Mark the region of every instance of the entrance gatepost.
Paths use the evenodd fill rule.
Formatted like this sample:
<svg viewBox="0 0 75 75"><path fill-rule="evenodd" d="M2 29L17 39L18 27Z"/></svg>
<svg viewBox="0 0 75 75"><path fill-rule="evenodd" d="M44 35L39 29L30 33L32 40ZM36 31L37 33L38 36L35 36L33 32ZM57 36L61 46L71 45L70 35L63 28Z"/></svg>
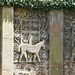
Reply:
<svg viewBox="0 0 75 75"><path fill-rule="evenodd" d="M13 75L13 50L14 46L13 48L14 44L13 46L14 42L13 40L15 40L13 38L13 33L14 35L13 30L14 32L13 23L13 7L11 6L4 6L2 10L2 75Z"/></svg>
<svg viewBox="0 0 75 75"><path fill-rule="evenodd" d="M49 63L50 70L50 74L48 75L63 75L63 11L53 10L55 11L50 11L49 14L50 28L50 59L49 61L50 65Z"/></svg>

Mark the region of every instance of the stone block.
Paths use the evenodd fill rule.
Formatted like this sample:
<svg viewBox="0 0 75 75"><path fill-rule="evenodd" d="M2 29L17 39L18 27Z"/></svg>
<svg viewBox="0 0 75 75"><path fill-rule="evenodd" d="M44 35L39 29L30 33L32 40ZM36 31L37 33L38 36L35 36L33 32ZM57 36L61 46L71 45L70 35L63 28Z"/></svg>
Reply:
<svg viewBox="0 0 75 75"><path fill-rule="evenodd" d="M2 50L3 48L2 53L2 69L8 69L12 70L13 68L13 46L14 42L13 44L13 39L3 39Z"/></svg>
<svg viewBox="0 0 75 75"><path fill-rule="evenodd" d="M13 38L13 7L4 6L3 8L3 12L2 10L3 14L2 13L3 20L3 27L2 25L3 31L3 38Z"/></svg>
<svg viewBox="0 0 75 75"><path fill-rule="evenodd" d="M13 75L13 70L2 70L2 75Z"/></svg>
<svg viewBox="0 0 75 75"><path fill-rule="evenodd" d="M49 70L50 75L63 75L63 11L59 11L56 10L49 12L49 16L50 15L48 19L50 20L50 25L51 29L50 34L51 32L50 37L50 62L49 60L50 64L49 66L50 68L50 72ZM61 65L60 70L57 70L57 69L60 64L60 67Z"/></svg>

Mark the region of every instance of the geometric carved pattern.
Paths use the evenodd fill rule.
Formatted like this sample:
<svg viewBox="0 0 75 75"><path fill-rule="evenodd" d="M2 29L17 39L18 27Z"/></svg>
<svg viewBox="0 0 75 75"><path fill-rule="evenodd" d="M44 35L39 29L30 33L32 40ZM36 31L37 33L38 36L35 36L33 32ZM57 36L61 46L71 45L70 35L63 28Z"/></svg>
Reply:
<svg viewBox="0 0 75 75"><path fill-rule="evenodd" d="M75 12L71 11L73 12L69 11L70 12L66 11L64 13L64 75L72 75L72 71L71 73L73 67L72 66L73 62L75 62ZM73 74L74 75L75 75L75 73ZM75 70L74 69L74 71L75 71Z"/></svg>
<svg viewBox="0 0 75 75"><path fill-rule="evenodd" d="M48 69L49 63L48 64L49 55L49 33L48 28L49 28L47 24L47 12L40 11L34 10L35 11L31 10L26 10L22 8L15 8L14 15L14 75L18 75L22 74L27 75L48 75L48 71L49 67ZM38 47L40 47L40 49L38 53L39 53L37 56L37 54L33 52L32 54L31 51L27 50L26 49L26 53L23 53L23 56L21 58L22 52L22 51L25 52L23 51L27 48L28 50L31 46L30 50L38 50ZM35 46L43 41L44 39L44 43L43 47L41 46L42 47L38 46L37 49ZM22 43L22 45L25 44L23 48L23 46L19 47ZM36 56L35 62L33 61L35 56ZM26 46L25 48L26 43L28 46L28 47ZM34 47L32 48L33 45ZM27 57L27 61L26 59ZM34 48L36 49L34 49L33 49Z"/></svg>

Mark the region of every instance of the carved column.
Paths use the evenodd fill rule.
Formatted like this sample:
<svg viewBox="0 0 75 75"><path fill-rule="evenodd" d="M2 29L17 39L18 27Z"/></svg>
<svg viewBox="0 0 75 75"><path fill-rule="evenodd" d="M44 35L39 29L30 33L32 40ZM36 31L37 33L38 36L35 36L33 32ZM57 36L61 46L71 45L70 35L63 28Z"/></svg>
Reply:
<svg viewBox="0 0 75 75"><path fill-rule="evenodd" d="M63 75L63 11L59 11L55 10L56 11L50 11L48 15L49 15L50 31L51 32L50 35L50 58L49 62L50 72L49 70L50 74L48 75Z"/></svg>
<svg viewBox="0 0 75 75"><path fill-rule="evenodd" d="M2 33L3 31L2 38L2 75L13 75L13 43L14 45L13 40L13 7L12 6L8 7L10 6L4 6L2 12L2 21L3 19L2 26Z"/></svg>

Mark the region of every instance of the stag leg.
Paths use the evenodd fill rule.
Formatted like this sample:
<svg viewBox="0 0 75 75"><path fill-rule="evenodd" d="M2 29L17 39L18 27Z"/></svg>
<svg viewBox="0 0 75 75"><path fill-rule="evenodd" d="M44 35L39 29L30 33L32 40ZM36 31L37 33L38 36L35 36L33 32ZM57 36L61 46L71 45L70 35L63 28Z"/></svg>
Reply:
<svg viewBox="0 0 75 75"><path fill-rule="evenodd" d="M19 60L21 61L23 55L22 53Z"/></svg>
<svg viewBox="0 0 75 75"><path fill-rule="evenodd" d="M24 53L26 60L27 61L28 61L27 56L27 54L25 50L25 55Z"/></svg>
<svg viewBox="0 0 75 75"><path fill-rule="evenodd" d="M33 60L35 63L36 54L34 54L34 60Z"/></svg>
<svg viewBox="0 0 75 75"><path fill-rule="evenodd" d="M36 54L38 58L39 63L40 62L40 58L38 53L36 53Z"/></svg>

